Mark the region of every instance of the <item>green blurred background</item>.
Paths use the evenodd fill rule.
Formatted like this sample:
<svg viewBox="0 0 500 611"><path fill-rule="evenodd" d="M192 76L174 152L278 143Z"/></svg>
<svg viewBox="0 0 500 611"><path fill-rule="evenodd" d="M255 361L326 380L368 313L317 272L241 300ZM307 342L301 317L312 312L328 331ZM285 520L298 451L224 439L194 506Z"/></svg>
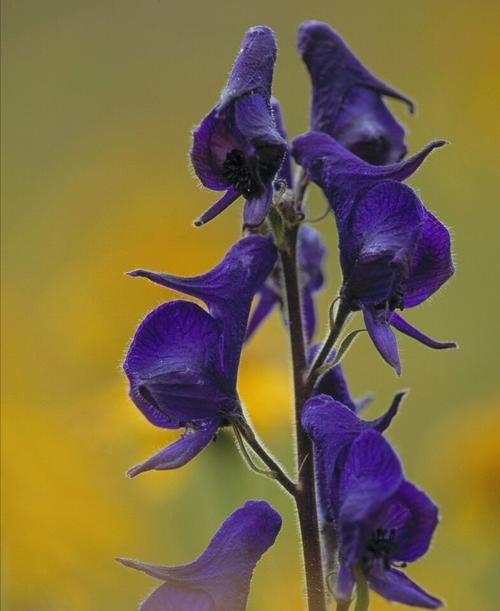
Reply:
<svg viewBox="0 0 500 611"><path fill-rule="evenodd" d="M186 162L192 128L216 100L246 28L264 22L276 31L280 44L274 91L282 101L290 136L307 129L309 79L295 49L296 26L307 17L329 21L375 73L417 100L417 117L410 118L401 104L392 107L408 127L411 152L434 138L446 138L453 144L435 153L412 181L426 204L453 228L457 276L430 302L407 316L437 339L457 339L461 351L433 352L403 337L400 341L404 370L399 381L379 358L366 338L359 339L345 365L355 394L377 393L370 415L379 413L399 387L412 389L389 435L404 460L406 472L442 506L442 522L429 555L407 571L432 592L444 597L453 611L498 610L500 431L498 379L498 226L500 215L493 181L498 170L499 4L492 1L354 2L350 1L224 2L102 0L70 1L4 0L2 63L3 336L2 493L3 561L2 608L9 611L132 610L153 586L153 580L115 564L116 554L168 565L188 561L200 552L223 519L248 498L267 498L284 516L285 524L278 541L257 566L249 610L302 610L302 581L292 506L272 483L247 471L227 435L184 469L125 479L125 469L151 454L176 435L152 428L129 401L120 363L134 328L145 313L174 294L122 274L138 266L188 275L202 272L216 262L238 235L241 206L237 205L201 231L190 222L214 200L214 193L199 190ZM276 313L244 353L240 377L240 392L260 434L286 464L291 465L290 373L286 338ZM329 244L328 287L320 297L323 314L339 283L334 224L328 218L320 226ZM320 213L324 206L317 190L311 191L311 211ZM389 609L388 603L374 597L374 610Z"/></svg>

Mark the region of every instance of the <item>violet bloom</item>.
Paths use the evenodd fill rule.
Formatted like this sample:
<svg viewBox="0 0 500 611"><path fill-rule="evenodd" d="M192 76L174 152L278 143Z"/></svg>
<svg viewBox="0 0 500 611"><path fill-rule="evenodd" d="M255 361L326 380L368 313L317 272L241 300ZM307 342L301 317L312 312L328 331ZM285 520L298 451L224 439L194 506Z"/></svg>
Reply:
<svg viewBox="0 0 500 611"><path fill-rule="evenodd" d="M202 121L193 134L193 144L190 155L195 172L204 186L215 191L225 191L225 195L196 221L195 225L203 225L219 214L241 195L246 199L243 216L244 226L255 227L263 222L271 205L273 193L272 182L282 162L286 149L286 143L277 130L271 106L271 89L274 65L276 57L276 46L274 33L268 27L258 26L248 30L219 102Z"/></svg>
<svg viewBox="0 0 500 611"><path fill-rule="evenodd" d="M340 234L340 258L344 278L341 293L342 298L352 310L362 309L367 330L379 353L399 374L401 370L396 340L391 326L432 348L439 349L457 347L453 342L442 343L431 339L410 325L393 310L414 307L430 297L453 273L449 234L446 228L426 210L412 190L405 185L392 181L383 181L362 194L352 209Z"/></svg>
<svg viewBox="0 0 500 611"><path fill-rule="evenodd" d="M396 341L391 326L432 348L439 349L456 347L455 343L435 341L411 326L393 310L413 307L426 300L454 273L449 232L422 204L410 188L395 181L404 179L415 170L435 143L413 157L399 163L381 167L369 165L353 156L324 134L312 132L295 140L293 150L297 160L304 166L310 177L322 187L335 213L339 235L340 259L343 275L342 298L352 310L362 310L368 332L380 354L400 374L400 365Z"/></svg>
<svg viewBox="0 0 500 611"><path fill-rule="evenodd" d="M314 294L323 287L324 279L322 265L326 252L319 233L306 225L302 225L299 230L298 241L298 257L299 279L302 290L302 304L305 334L308 342L312 340L316 326L316 315L314 299ZM279 305L282 310L283 316L286 316L284 305L284 287L282 283L282 268L279 260L258 293L259 299L250 319L247 331L247 339L249 339L267 316Z"/></svg>
<svg viewBox="0 0 500 611"><path fill-rule="evenodd" d="M299 50L310 74L312 86L311 128L331 135L345 147L364 160L377 165L399 161L406 153L406 147L404 143L404 129L395 119L382 100L382 96L392 97L405 102L413 114L413 104L411 100L374 76L362 65L338 34L326 24L316 21L306 21L299 27L297 42Z"/></svg>
<svg viewBox="0 0 500 611"><path fill-rule="evenodd" d="M400 461L388 442L374 430L366 430L355 439L350 447L341 473L338 477L338 503L336 517L339 545L339 569L335 586L336 598L347 601L351 598L357 572L366 579L370 588L386 599L412 606L434 609L442 606L442 602L426 592L399 569L423 556L429 548L431 539L438 522L438 509L428 496L404 478Z"/></svg>
<svg viewBox="0 0 500 611"><path fill-rule="evenodd" d="M274 542L281 527L281 516L265 501L248 501L229 516L211 540L206 549L194 562L186 565L170 567L148 564L134 560L119 558L118 561L124 565L141 571L166 583L154 590L140 606L138 611L244 611L248 597L251 578L256 565L263 554Z"/></svg>
<svg viewBox="0 0 500 611"><path fill-rule="evenodd" d="M391 404L385 413L377 419L367 421L360 419L357 415L364 405L357 406L353 401L351 407L327 394L321 394L314 396L305 403L301 421L304 429L313 440L316 475L318 485L320 517L327 521L333 521L335 517L335 509L338 504L337 491L337 478L342 470L349 448L356 438L365 430L372 429L381 433L386 430L398 412L402 400L405 395L404 391L396 394ZM333 383L330 378L330 389L335 390L336 395L342 394L350 398L345 382L339 387L338 382Z"/></svg>
<svg viewBox="0 0 500 611"><path fill-rule="evenodd" d="M192 302L174 301L162 305L148 315L140 325L128 351L123 367L130 383L130 395L135 404L152 424L165 428L187 428L183 436L140 465L128 471L130 476L152 469L160 470L177 468L192 459L213 439L218 429L230 420L241 416L241 408L236 389L237 371L251 303L255 293L269 274L276 260L276 250L270 238L255 235L243 238L228 251L222 261L208 273L196 277L186 278L137 269L131 275L145 277L163 286L177 290L204 301L208 307L208 312Z"/></svg>

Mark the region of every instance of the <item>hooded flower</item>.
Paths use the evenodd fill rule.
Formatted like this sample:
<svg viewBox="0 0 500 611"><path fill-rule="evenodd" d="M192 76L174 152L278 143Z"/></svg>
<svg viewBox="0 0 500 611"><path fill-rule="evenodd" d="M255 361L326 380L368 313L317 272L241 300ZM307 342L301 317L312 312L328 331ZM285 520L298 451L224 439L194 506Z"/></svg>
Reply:
<svg viewBox="0 0 500 611"><path fill-rule="evenodd" d="M394 310L413 307L430 297L453 273L449 234L445 226L426 210L412 190L405 185L392 181L384 181L362 193L353 207L340 234L340 256L343 275L342 297L352 310L362 309L367 330L379 353L400 374L400 366L396 340L391 326L432 348L440 349L457 347L453 342L440 343L426 336L403 320Z"/></svg>
<svg viewBox="0 0 500 611"><path fill-rule="evenodd" d="M382 96L388 96L405 102L413 113L413 104L411 100L374 76L361 64L339 35L326 24L316 21L306 21L299 27L297 42L299 51L310 74L312 85L311 128L331 135L341 144L357 156L373 164L379 165L399 161L406 153L404 128L397 122L383 102Z"/></svg>
<svg viewBox="0 0 500 611"><path fill-rule="evenodd" d="M269 238L255 235L241 239L226 254L223 260L208 273L192 278L185 278L138 269L130 275L145 277L163 286L183 292L205 302L208 312L192 302L174 301L162 305L148 315L140 325L132 341L124 363L124 369L130 383L130 395L135 404L152 424L166 428L186 428L185 435L143 463L130 470L129 475L133 476L150 469L172 469L183 465L200 452L214 437L219 427L227 423L228 418L239 415L241 410L236 388L238 365L251 303L257 289L261 286L276 261L275 247Z"/></svg>
<svg viewBox="0 0 500 611"><path fill-rule="evenodd" d="M386 599L408 605L434 609L442 606L441 601L426 592L399 570L424 555L429 548L432 536L438 522L438 509L428 496L404 478L399 459L387 441L376 430L370 429L360 433L350 446L342 470L337 479L337 496L336 518L339 546L339 569L335 586L336 598L349 601L352 594L356 572L360 572L367 581L370 588ZM337 439L343 439L344 431L340 430ZM335 443L336 437L332 434L331 445Z"/></svg>
<svg viewBox="0 0 500 611"><path fill-rule="evenodd" d="M425 208L410 188L397 182L406 178L418 167L430 150L441 143L434 143L413 157L402 162L381 167L368 164L354 157L327 135L311 132L296 139L293 146L294 155L299 163L304 166L310 177L321 186L335 213L339 235L340 259L343 275L342 298L352 310L362 310L368 332L381 355L399 374L400 366L396 340L391 326L432 348L439 349L457 347L453 342L437 342L411 326L393 310L414 307L429 298L454 273L449 232L444 225Z"/></svg>
<svg viewBox="0 0 500 611"><path fill-rule="evenodd" d="M245 226L254 227L262 223L270 207L273 193L272 182L281 165L286 149L286 143L277 129L271 105L271 90L273 71L276 55L276 46L274 34L268 27L258 26L248 30L219 103L210 111L193 134L193 144L190 155L195 172L204 186L215 191L225 191L224 196L198 219L194 224L202 225L214 218L241 195L246 199L243 216Z"/></svg>
<svg viewBox="0 0 500 611"><path fill-rule="evenodd" d="M298 243L298 255L299 279L302 289L302 305L305 331L308 342L312 340L316 325L316 317L314 295L323 286L324 280L322 265L326 250L319 233L306 225L302 225L299 230ZM255 332L258 327L277 305L280 305L284 316L284 288L282 284L282 272L281 265L278 261L270 275L259 291L259 299L251 317L247 331L247 340Z"/></svg>
<svg viewBox="0 0 500 611"><path fill-rule="evenodd" d="M304 429L313 440L315 462L319 496L320 501L319 505L321 517L329 522L335 518L335 509L338 505L336 481L343 468L347 453L354 440L365 430L371 429L381 432L386 430L397 413L405 392L400 392L394 398L389 408L384 414L375 420L367 421L360 419L357 414L364 405L356 406L355 410L330 395L324 394L317 394L307 401L304 408L301 421ZM337 379L334 383L330 377L330 390L339 389L342 396L351 399L344 379L342 384L338 385L339 373ZM327 372L324 377L331 374Z"/></svg>
<svg viewBox="0 0 500 611"><path fill-rule="evenodd" d="M250 583L255 566L263 554L274 542L281 527L281 517L270 505L263 501L248 501L229 516L212 539L203 553L192 564L170 567L149 564L127 559L117 559L125 566L139 570L157 579L164 581L164 584L155 589L139 607L139 611L244 611L249 593Z"/></svg>

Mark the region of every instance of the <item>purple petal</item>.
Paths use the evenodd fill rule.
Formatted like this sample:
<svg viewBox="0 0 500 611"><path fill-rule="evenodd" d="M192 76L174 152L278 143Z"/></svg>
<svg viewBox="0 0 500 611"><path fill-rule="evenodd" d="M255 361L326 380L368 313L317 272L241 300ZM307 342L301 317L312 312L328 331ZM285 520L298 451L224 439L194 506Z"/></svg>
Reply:
<svg viewBox="0 0 500 611"><path fill-rule="evenodd" d="M382 357L387 363L393 367L398 375L401 375L401 370L396 339L390 327L385 311L378 311L371 308L363 308L364 321L368 332L375 346Z"/></svg>
<svg viewBox="0 0 500 611"><path fill-rule="evenodd" d="M457 344L454 342L440 342L429 337L411 325L401 317L401 316L394 312L391 317L390 324L400 332L413 338L427 346L434 349L444 349L457 348Z"/></svg>
<svg viewBox="0 0 500 611"><path fill-rule="evenodd" d="M364 193L356 203L339 232L340 259L344 278L342 292L344 298L358 306L390 304L408 277L410 261L419 238L424 215L423 206L410 188L394 181L382 181Z"/></svg>
<svg viewBox="0 0 500 611"><path fill-rule="evenodd" d="M188 588L181 588L168 584L163 584L152 592L143 602L139 607L138 611L217 611L211 598L207 593L197 590L191 590Z"/></svg>
<svg viewBox="0 0 500 611"><path fill-rule="evenodd" d="M454 266L451 255L450 235L446 227L428 211L426 211L422 232L416 251L412 258L409 279L405 288L404 307L411 307L416 306L438 290L442 284L454 274Z"/></svg>
<svg viewBox="0 0 500 611"><path fill-rule="evenodd" d="M432 537L438 523L438 508L424 492L415 487L412 483L405 480L378 518L380 525L389 531L394 528L396 532L394 543L394 549L391 556L394 561L401 562L411 562L421 557L428 551Z"/></svg>
<svg viewBox="0 0 500 611"><path fill-rule="evenodd" d="M413 102L408 98L380 80L370 73L355 56L338 34L326 24L318 21L306 21L298 28L297 45L304 61L310 73L313 87L313 100L312 119L314 123L314 128L328 131L341 108L343 100L347 92L354 86L363 86L385 95L401 100L407 104L411 112L413 112Z"/></svg>
<svg viewBox="0 0 500 611"><path fill-rule="evenodd" d="M217 108L213 108L202 121L199 127L193 131L193 143L190 153L191 161L196 174L204 186L213 190L225 190L230 186L223 176L223 164L228 154L233 150L242 148L242 140L241 136L234 127L234 120L231 112L223 113L218 113Z"/></svg>
<svg viewBox="0 0 500 611"><path fill-rule="evenodd" d="M398 602L411 606L435 609L443 606L443 602L426 592L410 579L403 572L393 569L387 570L372 571L367 575L370 588L377 592L381 596L391 601Z"/></svg>
<svg viewBox="0 0 500 611"><path fill-rule="evenodd" d="M326 395L317 395L306 402L302 414L301 422L304 429L313 440L318 495L320 512L324 519L333 519L338 505L338 493L337 478L345 457L346 450L354 440L364 429L364 424L348 407Z"/></svg>
<svg viewBox="0 0 500 611"><path fill-rule="evenodd" d="M257 92L269 101L270 97L274 66L276 59L276 44L274 32L270 28L263 26L256 26L248 29L234 64L227 84L222 94L218 107L221 111L234 100L251 92Z"/></svg>
<svg viewBox="0 0 500 611"><path fill-rule="evenodd" d="M264 221L272 204L273 192L272 184L268 184L261 193L258 194L249 198L245 202L243 216L243 228L255 228L261 225Z"/></svg>
<svg viewBox="0 0 500 611"><path fill-rule="evenodd" d="M335 587L335 597L339 600L349 600L352 598L352 594L355 582L352 566L349 564L341 561L339 564L339 569L336 580Z"/></svg>
<svg viewBox="0 0 500 611"><path fill-rule="evenodd" d="M357 412L356 404L352 397L341 365L339 364L327 370L319 379L314 390L314 395L327 395L346 406L355 413ZM310 361L312 361L320 346L316 344L310 354ZM331 351L328 360L333 360L335 357L335 351Z"/></svg>
<svg viewBox="0 0 500 611"><path fill-rule="evenodd" d="M231 187L217 202L202 214L199 218L194 221L194 225L198 227L202 226L210 221L217 216L231 205L240 195Z"/></svg>
<svg viewBox="0 0 500 611"><path fill-rule="evenodd" d="M221 406L230 399L230 389L225 388L220 369L219 345L221 337L220 329L215 320L201 308L195 304L183 301L174 301L162 305L148 315L140 325L129 348L124 364L124 370L130 382L130 397L146 417L155 425L176 428L183 422L191 422L212 417L221 410Z"/></svg>
<svg viewBox="0 0 500 611"><path fill-rule="evenodd" d="M189 429L176 441L161 450L156 454L140 464L130 469L126 474L130 477L134 477L139 474L151 470L168 470L175 469L184 465L202 451L213 439L221 423L220 418L215 418L195 429Z"/></svg>
<svg viewBox="0 0 500 611"><path fill-rule="evenodd" d="M245 505L229 516L212 539L204 552L191 564L174 567L166 567L148 564L133 560L117 559L124 565L144 572L158 579L164 580L170 585L191 591L198 590L208 594L213 601L214 610L227 609L233 611L244 611L249 591L251 577L256 564L262 555L273 543L281 527L281 519L278 513L263 501L248 501Z"/></svg>
<svg viewBox="0 0 500 611"><path fill-rule="evenodd" d="M313 131L300 135L292 141L292 154L297 163L306 170L310 178L322 188L335 214L340 229L352 204L352 199L361 189L365 189L381 180L389 180L403 181L414 173L433 149L445 145L445 141L435 141L430 143L419 152L403 161L396 163L380 166L369 164L351 153L327 134Z"/></svg>
<svg viewBox="0 0 500 611"><path fill-rule="evenodd" d="M279 134L273 115L272 108L269 101L258 94L252 93L236 100L234 104L234 118L237 129L243 136L256 150L258 156L266 152L266 164L273 167L268 173L274 177L280 165L286 150L286 140ZM266 149L261 151L261 147Z"/></svg>
<svg viewBox="0 0 500 611"><path fill-rule="evenodd" d="M400 161L406 154L407 148L404 142L405 130L395 119L382 100L380 94L364 87L353 87L345 97L341 109L331 130L327 130L339 143L358 157L369 163L376 165L384 165Z"/></svg>
<svg viewBox="0 0 500 611"><path fill-rule="evenodd" d="M403 391L396 394L393 399L391 404L388 409L383 415L376 419L369 422L370 427L382 434L390 425L392 421L397 414L401 403L407 392Z"/></svg>
<svg viewBox="0 0 500 611"><path fill-rule="evenodd" d="M356 562L360 559L369 534L373 528L372 517L397 490L401 484L403 478L401 465L397 456L387 441L376 431L369 429L361 433L351 445L342 471L339 490L340 508L338 524L343 557L350 563Z"/></svg>
<svg viewBox="0 0 500 611"><path fill-rule="evenodd" d="M251 303L255 293L261 286L273 267L276 260L276 250L271 240L267 237L252 235L239 240L226 254L223 260L209 272L195 277L182 277L136 269L131 275L145 277L158 284L187 294L204 301L207 305L212 315L223 327L222 340L221 365L230 386L235 387L237 369Z"/></svg>
<svg viewBox="0 0 500 611"><path fill-rule="evenodd" d="M272 311L279 302L279 298L277 297L276 293L264 285L259 292L259 300L254 310L251 315L249 323L248 323L245 341L248 341L263 321Z"/></svg>

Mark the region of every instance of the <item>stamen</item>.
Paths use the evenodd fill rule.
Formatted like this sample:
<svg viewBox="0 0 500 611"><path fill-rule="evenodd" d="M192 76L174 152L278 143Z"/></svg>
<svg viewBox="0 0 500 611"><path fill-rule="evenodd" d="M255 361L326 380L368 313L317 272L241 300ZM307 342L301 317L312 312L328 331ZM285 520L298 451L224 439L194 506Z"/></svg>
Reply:
<svg viewBox="0 0 500 611"><path fill-rule="evenodd" d="M257 184L247 164L243 152L237 149L234 149L228 153L223 163L222 176L234 189L246 198L252 197L258 189Z"/></svg>

